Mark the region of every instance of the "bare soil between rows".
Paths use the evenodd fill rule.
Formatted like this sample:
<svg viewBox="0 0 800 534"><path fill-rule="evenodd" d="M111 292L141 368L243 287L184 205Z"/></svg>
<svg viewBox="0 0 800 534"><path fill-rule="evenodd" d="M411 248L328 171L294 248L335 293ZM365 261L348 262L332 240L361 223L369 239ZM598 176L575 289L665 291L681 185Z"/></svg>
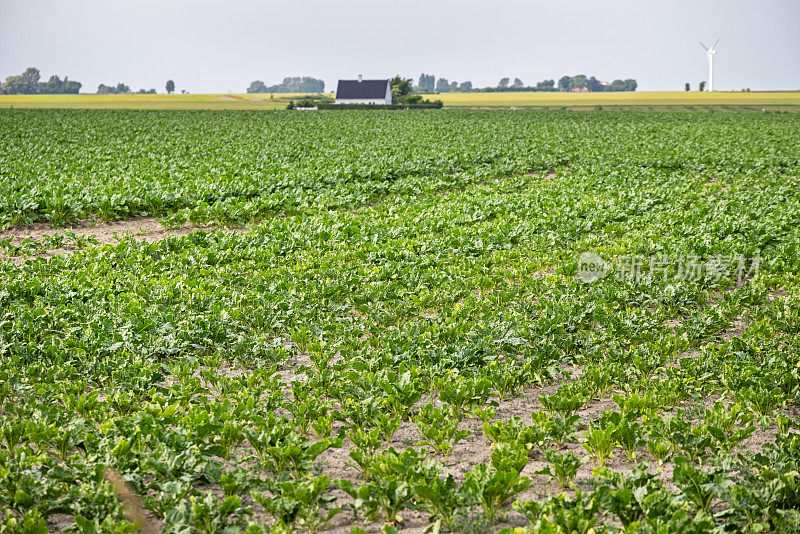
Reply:
<svg viewBox="0 0 800 534"><path fill-rule="evenodd" d="M51 236L69 231L78 236L94 236L98 245L111 244L116 244L125 236L129 236L138 241L155 242L170 236L184 236L200 230L211 230L220 229L230 232L247 232L247 227L228 227L217 225L186 225L179 227L168 227L161 224L157 218L151 217L143 217L119 221L107 221L87 220L71 225L55 228L50 223L35 223L30 225L14 227L0 232L0 239L12 238L12 245L19 245L26 239L42 241L45 236ZM66 246L62 248L51 249L44 253L28 256L10 256L6 253L0 251L0 259L8 259L17 264L36 258L48 258L72 253L81 249L78 247Z"/></svg>

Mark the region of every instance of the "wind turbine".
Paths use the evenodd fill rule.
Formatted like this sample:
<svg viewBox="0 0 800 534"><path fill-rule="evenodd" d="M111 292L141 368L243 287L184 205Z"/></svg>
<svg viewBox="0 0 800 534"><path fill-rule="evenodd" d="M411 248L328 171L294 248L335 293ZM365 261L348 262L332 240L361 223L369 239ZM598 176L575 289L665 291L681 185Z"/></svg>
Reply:
<svg viewBox="0 0 800 534"><path fill-rule="evenodd" d="M709 68L708 91L710 92L714 90L713 79L713 67L714 57L717 52L715 48L718 43L720 39L717 40L711 47L707 47L700 41L701 46L705 49L708 58Z"/></svg>

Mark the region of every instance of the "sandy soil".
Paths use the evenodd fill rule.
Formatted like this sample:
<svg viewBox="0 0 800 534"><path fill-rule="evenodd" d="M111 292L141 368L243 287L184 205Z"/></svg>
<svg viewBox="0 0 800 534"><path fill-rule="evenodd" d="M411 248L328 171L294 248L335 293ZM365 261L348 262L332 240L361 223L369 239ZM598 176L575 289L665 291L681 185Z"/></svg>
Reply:
<svg viewBox="0 0 800 534"><path fill-rule="evenodd" d="M129 235L138 241L154 242L169 236L176 236L187 235L201 229L208 230L221 228L231 232L243 232L248 229L241 227L223 227L215 225L186 225L177 228L165 227L156 218L145 217L119 221L107 222L91 220L83 221L74 225L61 228L53 228L47 223L36 223L31 225L11 228L0 233L0 239L11 237L13 245L19 245L25 238L41 242L44 236L51 236L69 231L79 236L94 236L99 245L118 243L125 235ZM66 246L63 248L51 249L44 253L31 256L10 256L4 252L0 252L0 259L9 259L14 263L19 264L30 259L40 257L46 258L71 253L80 249L73 246Z"/></svg>

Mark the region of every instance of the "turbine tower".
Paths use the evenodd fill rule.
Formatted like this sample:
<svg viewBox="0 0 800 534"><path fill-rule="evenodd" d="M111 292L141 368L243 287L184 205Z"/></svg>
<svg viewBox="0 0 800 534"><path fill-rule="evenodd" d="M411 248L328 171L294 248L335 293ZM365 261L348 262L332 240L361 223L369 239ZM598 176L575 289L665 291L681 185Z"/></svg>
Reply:
<svg viewBox="0 0 800 534"><path fill-rule="evenodd" d="M710 47L706 47L701 41L700 44L706 51L709 66L708 87L708 91L710 92L714 90L713 75L713 67L714 57L717 52L715 48L718 43L720 39L716 39L718 40Z"/></svg>

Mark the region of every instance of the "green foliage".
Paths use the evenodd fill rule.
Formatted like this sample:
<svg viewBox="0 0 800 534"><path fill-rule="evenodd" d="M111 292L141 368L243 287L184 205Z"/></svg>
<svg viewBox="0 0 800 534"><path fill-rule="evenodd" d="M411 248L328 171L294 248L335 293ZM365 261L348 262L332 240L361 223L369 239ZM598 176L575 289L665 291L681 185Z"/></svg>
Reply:
<svg viewBox="0 0 800 534"><path fill-rule="evenodd" d="M391 525L399 520L398 514L411 500L413 496L412 490L409 484L394 477L361 484L357 489L349 480L335 480L334 483L355 500L355 507L362 512L366 519L373 521L380 519Z"/></svg>
<svg viewBox="0 0 800 534"><path fill-rule="evenodd" d="M341 507L328 507L336 498L324 493L330 487L330 479L326 475L304 479L292 479L280 481L269 480L266 487L272 495L253 492L252 497L257 502L288 532L292 532L298 526L314 532L324 529L334 516L341 512Z"/></svg>
<svg viewBox="0 0 800 534"><path fill-rule="evenodd" d="M39 239L2 238L0 267L0 529L37 532L55 514L76 518L75 531L126 531L122 505L102 472L115 469L166 531L258 532L248 505L254 491L279 518L275 530L322 528L333 504L319 470L348 460L362 478L348 487L362 515L385 521L418 513L433 531L494 531L506 504L530 484L523 467L547 458L546 475L569 487L583 442L599 464L613 441L631 461L648 452L675 479L670 491L644 470L620 478L599 467L578 482L582 493L526 506L533 532L625 528L626 532L796 531L800 502L797 430L792 411L800 390L800 315L796 274L800 268L798 116L791 114L500 112L395 113L171 112L0 110L0 227L163 217L169 225L260 222L244 231L182 229L177 236L123 234L114 245L100 245L86 232L56 230ZM761 256L761 270L728 277L675 278L691 257L700 263ZM430 448L448 449L479 421L484 433L462 449L493 464L468 466L461 454L450 454L446 466L430 460ZM588 283L577 279L577 257L592 249L613 266L604 278ZM618 276L633 256L641 258L642 278ZM415 419L425 428L427 446L414 448ZM541 397L541 407L526 421L518 417ZM661 278L657 259L671 264ZM611 399L615 410L595 416Z"/></svg>
<svg viewBox="0 0 800 534"><path fill-rule="evenodd" d="M490 522L494 521L502 506L515 496L529 488L532 484L529 478L520 476L517 471L500 471L494 467L484 464L477 464L467 475L462 489L481 506L486 517Z"/></svg>
<svg viewBox="0 0 800 534"><path fill-rule="evenodd" d="M180 532L185 529L204 534L236 533L242 531L247 517L252 514L252 509L248 507L243 507L240 496L229 496L219 503L211 493L206 493L202 498L193 495L166 515L171 524L169 531Z"/></svg>
<svg viewBox="0 0 800 534"><path fill-rule="evenodd" d="M413 487L415 500L419 503L416 505L429 514L430 522L435 524L438 520L447 528L453 530L456 511L469 503L469 498L456 483L452 475L448 474L446 478L436 477L416 483Z"/></svg>
<svg viewBox="0 0 800 534"><path fill-rule="evenodd" d="M492 384L486 377L460 377L456 376L442 378L437 384L439 391L439 399L448 405L451 413L454 417L460 420L466 411L473 410L484 406L493 392Z"/></svg>
<svg viewBox="0 0 800 534"><path fill-rule="evenodd" d="M246 93L323 93L325 84L323 80L310 77L287 77L283 79L282 83L270 86L265 85L262 81L257 80L252 82L248 88Z"/></svg>
<svg viewBox="0 0 800 534"><path fill-rule="evenodd" d="M547 475L561 488L570 487L574 487L574 479L577 473L579 467L589 460L588 456L577 457L571 452L564 453L562 454L552 450L547 450L545 455L550 465L536 471L536 474Z"/></svg>
<svg viewBox="0 0 800 534"><path fill-rule="evenodd" d="M436 407L429 403L422 407L419 412L413 419L425 439L416 445L427 445L433 450L441 453L447 458L453 450L455 444L471 435L470 431L464 429L458 430L459 419L450 417L450 411L445 408Z"/></svg>
<svg viewBox="0 0 800 534"><path fill-rule="evenodd" d="M580 395L572 394L568 393L567 390L559 390L559 392L549 396L540 396L539 399L545 412L554 417L559 417L565 420L573 416L585 403L586 399Z"/></svg>
<svg viewBox="0 0 800 534"><path fill-rule="evenodd" d="M483 432L490 443L508 443L522 448L527 451L529 457L531 457L543 446L549 433L548 431L549 427L544 424L538 424L531 426L525 426L522 419L518 417L513 417L508 421L499 420L491 423L487 421L483 423Z"/></svg>
<svg viewBox="0 0 800 534"><path fill-rule="evenodd" d="M608 424L604 428L594 427L590 426L589 430L584 432L584 437L583 446L589 453L595 464L601 467L605 465L605 461L610 457L615 442L615 438L614 434L616 429L612 424Z"/></svg>
<svg viewBox="0 0 800 534"><path fill-rule="evenodd" d="M726 469L714 468L709 472L698 469L687 459L679 457L675 459L675 469L673 473L673 482L683 491L682 495L687 501L691 502L697 512L709 513L714 499L723 497L729 490L731 482L726 473Z"/></svg>

